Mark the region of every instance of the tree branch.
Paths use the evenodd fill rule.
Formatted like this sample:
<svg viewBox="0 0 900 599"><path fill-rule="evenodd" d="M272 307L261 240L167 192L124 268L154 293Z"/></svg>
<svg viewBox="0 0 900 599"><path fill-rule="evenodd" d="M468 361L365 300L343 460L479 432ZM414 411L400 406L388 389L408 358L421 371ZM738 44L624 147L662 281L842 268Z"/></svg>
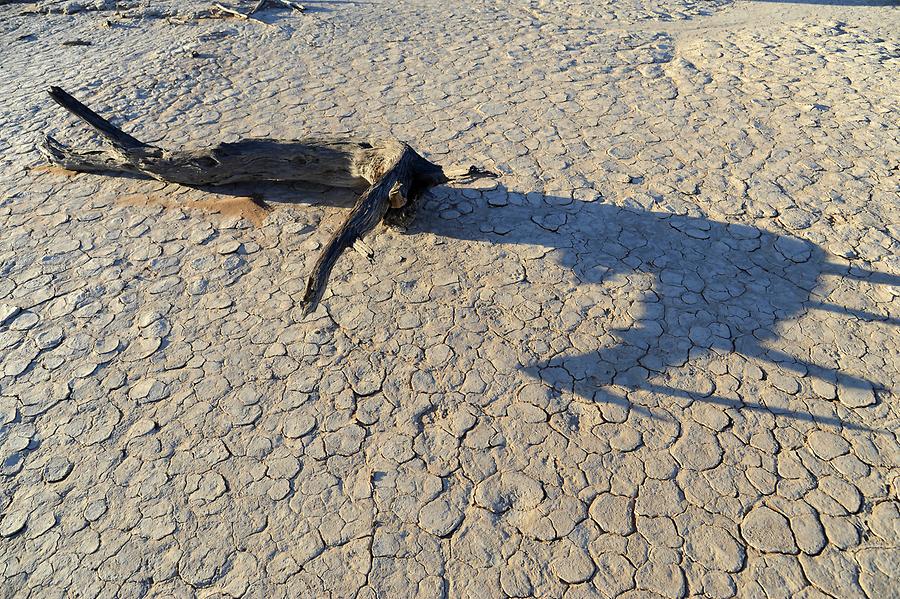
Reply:
<svg viewBox="0 0 900 599"><path fill-rule="evenodd" d="M302 181L363 191L346 219L326 244L309 275L303 300L304 314L314 311L323 297L331 271L344 250L365 237L384 219L389 209L411 215L419 197L430 188L448 182L463 182L497 175L475 167L445 173L441 167L425 159L406 144L395 140L345 138L325 136L294 140L247 139L232 143L222 143L210 149L190 150L167 150L137 140L91 110L60 88L52 87L49 93L55 102L100 133L109 142L110 148L85 150L70 148L47 135L41 151L51 163L67 169L83 172L123 172L146 175L159 180L191 186L211 186L242 182L265 181Z"/></svg>

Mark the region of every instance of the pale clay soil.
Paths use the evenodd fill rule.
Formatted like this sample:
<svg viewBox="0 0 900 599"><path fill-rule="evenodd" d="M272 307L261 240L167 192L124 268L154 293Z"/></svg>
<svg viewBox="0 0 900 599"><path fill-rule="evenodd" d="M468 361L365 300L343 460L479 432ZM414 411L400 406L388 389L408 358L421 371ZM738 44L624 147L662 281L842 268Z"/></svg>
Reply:
<svg viewBox="0 0 900 599"><path fill-rule="evenodd" d="M146 4L18 2L0 8L0 597L708 597L888 599L900 596L899 440L900 205L898 201L900 17L890 2L564 1L383 0L311 2L305 14L269 7L257 22L201 18L211 4L193 1ZM311 262L354 198L347 192L293 185L248 185L209 192L133 178L72 174L46 167L35 146L46 132L67 143L98 143L43 93L59 84L139 138L170 147L203 145L250 136L300 137L319 132L394 136L445 166L476 164L502 172L500 180L433 190L406 234L380 229L368 241L376 253L374 264L351 250L340 260L321 308L304 320L299 303ZM256 193L272 206L267 212L245 198Z"/></svg>

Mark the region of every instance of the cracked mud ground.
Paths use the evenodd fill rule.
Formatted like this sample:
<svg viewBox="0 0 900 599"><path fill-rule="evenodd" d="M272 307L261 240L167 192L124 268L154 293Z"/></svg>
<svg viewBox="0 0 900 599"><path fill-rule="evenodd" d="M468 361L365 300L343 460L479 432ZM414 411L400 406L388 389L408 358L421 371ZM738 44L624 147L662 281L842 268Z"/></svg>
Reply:
<svg viewBox="0 0 900 599"><path fill-rule="evenodd" d="M527 1L311 2L305 15L271 7L256 22L188 18L210 7L198 2L135 4L17 3L0 6L0 459L0 597L686 597L898 597L900 552L898 415L900 280L898 184L898 9L884 2ZM376 264L351 251L341 259L320 310L303 320L298 302L315 255L353 198L329 189L275 185L204 191L133 178L74 175L44 167L34 147L45 133L75 144L92 140L43 93L50 84L62 85L141 139L175 147L250 136L298 137L318 132L392 135L446 165L481 164L504 173L499 181L435 190L406 234L381 230L371 240ZM245 198L253 193L273 206L267 213Z"/></svg>

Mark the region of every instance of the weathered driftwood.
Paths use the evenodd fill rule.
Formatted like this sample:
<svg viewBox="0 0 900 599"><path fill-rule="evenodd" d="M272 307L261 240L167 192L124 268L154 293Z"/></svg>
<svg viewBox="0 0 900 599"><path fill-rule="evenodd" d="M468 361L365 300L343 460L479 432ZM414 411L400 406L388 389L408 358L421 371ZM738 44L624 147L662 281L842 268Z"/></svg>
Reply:
<svg viewBox="0 0 900 599"><path fill-rule="evenodd" d="M324 247L308 279L303 304L306 313L313 311L323 296L331 271L342 252L373 230L389 213L411 215L420 196L431 187L452 181L461 181L497 176L475 167L451 173L422 157L405 143L389 139L360 140L325 136L294 140L247 139L198 150L168 150L139 141L105 120L59 87L50 87L49 94L56 103L95 129L109 142L109 146L95 150L69 148L48 135L41 150L51 163L67 169L82 172L125 172L145 175L159 180L197 187L246 182L300 181L360 190L360 194L347 218Z"/></svg>

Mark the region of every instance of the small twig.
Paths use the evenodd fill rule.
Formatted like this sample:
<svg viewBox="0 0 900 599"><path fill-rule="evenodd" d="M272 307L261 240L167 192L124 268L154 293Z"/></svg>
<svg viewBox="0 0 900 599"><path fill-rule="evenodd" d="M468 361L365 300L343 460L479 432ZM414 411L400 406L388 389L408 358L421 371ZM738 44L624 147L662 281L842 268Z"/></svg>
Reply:
<svg viewBox="0 0 900 599"><path fill-rule="evenodd" d="M245 20L251 20L251 17L248 15L227 7L219 3L215 3L214 6L217 9L222 12L236 17Z"/></svg>
<svg viewBox="0 0 900 599"><path fill-rule="evenodd" d="M469 183L482 178L499 178L499 174L474 166L470 166L469 168L447 169L444 172L449 182L458 183Z"/></svg>

